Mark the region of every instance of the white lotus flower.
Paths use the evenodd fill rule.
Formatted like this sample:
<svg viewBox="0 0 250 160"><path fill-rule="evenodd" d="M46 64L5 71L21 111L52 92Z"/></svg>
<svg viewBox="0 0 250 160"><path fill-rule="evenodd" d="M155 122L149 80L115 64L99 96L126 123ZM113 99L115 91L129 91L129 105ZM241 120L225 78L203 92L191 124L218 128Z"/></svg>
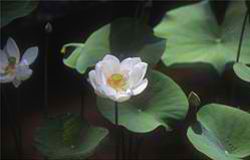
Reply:
<svg viewBox="0 0 250 160"><path fill-rule="evenodd" d="M95 69L89 72L89 80L95 91L99 95L103 97L111 99L117 102L123 102L127 100L131 97L139 94L144 91L148 84L148 80L146 78L144 79L147 69L147 63L141 61L140 57L127 58L120 62L119 59L112 55L106 55L103 59L96 64Z"/></svg>
<svg viewBox="0 0 250 160"><path fill-rule="evenodd" d="M21 84L22 81L26 80L32 75L32 71L29 67L29 65L33 63L35 60L38 54L38 47L31 47L26 50L20 61L20 52L18 47L15 41L11 38L9 38L3 50L1 48L0 53L0 82L3 83L7 83L12 82L16 88L17 87Z"/></svg>

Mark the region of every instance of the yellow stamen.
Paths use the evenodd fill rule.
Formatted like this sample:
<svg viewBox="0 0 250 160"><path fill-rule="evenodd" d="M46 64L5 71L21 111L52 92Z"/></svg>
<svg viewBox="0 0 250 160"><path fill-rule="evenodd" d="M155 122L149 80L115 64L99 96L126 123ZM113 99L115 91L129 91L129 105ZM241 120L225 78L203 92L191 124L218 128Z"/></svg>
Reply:
<svg viewBox="0 0 250 160"><path fill-rule="evenodd" d="M108 79L107 81L109 85L113 88L118 91L121 90L123 90L126 84L124 77L122 74L112 74Z"/></svg>
<svg viewBox="0 0 250 160"><path fill-rule="evenodd" d="M14 57L9 57L8 60L9 64L6 66L4 70L6 72L3 74L7 75L10 74L14 74L15 73L16 65L15 66L16 62L16 58Z"/></svg>
<svg viewBox="0 0 250 160"><path fill-rule="evenodd" d="M5 74L13 74L15 71L15 65L8 64L10 65L6 66L5 71L4 75Z"/></svg>

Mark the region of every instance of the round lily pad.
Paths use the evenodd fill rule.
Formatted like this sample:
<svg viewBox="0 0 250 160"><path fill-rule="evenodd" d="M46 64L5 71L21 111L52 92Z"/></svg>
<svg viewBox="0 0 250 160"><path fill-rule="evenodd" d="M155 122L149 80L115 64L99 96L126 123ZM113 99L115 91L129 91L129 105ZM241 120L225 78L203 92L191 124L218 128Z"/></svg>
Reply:
<svg viewBox="0 0 250 160"><path fill-rule="evenodd" d="M152 65L157 63L164 52L166 43L164 39L154 36L152 29L141 22L132 18L122 18L114 21L100 28L90 35L84 43L84 47L76 47L74 52L73 50L70 57L66 58L64 61L65 65L75 69L79 72L83 74L87 68L94 65L107 54L115 54L118 58L123 59L127 57L140 57L144 61ZM74 59L72 60L66 60L68 59Z"/></svg>
<svg viewBox="0 0 250 160"><path fill-rule="evenodd" d="M167 12L160 24L156 26L154 30L156 35L168 39L168 44L162 58L163 62L167 65L187 63L207 63L212 65L220 73L222 73L227 63L235 61L236 59L240 36L244 19L247 9L244 1L232 1L229 5L226 12L224 20L221 25L218 24L210 6L209 1L204 1L196 4L185 6ZM244 34L241 53L240 61L246 64L250 64L250 24L247 22Z"/></svg>
<svg viewBox="0 0 250 160"><path fill-rule="evenodd" d="M108 130L103 128L92 126L82 120L80 116L74 114L68 113L65 115L61 115L56 117L50 118L45 119L44 125L36 131L34 140L36 148L48 159L81 159L86 158L92 154L95 149L100 143L108 134Z"/></svg>
<svg viewBox="0 0 250 160"><path fill-rule="evenodd" d="M37 7L38 3L38 1L28 0L23 0L21 1L1 1L1 27L5 26L6 25L12 21L17 18L23 17L29 14Z"/></svg>
<svg viewBox="0 0 250 160"><path fill-rule="evenodd" d="M247 65L240 63L235 63L233 67L234 71L238 77L247 82L250 82L250 67L247 66Z"/></svg>
<svg viewBox="0 0 250 160"><path fill-rule="evenodd" d="M198 111L197 116L197 123L196 123L188 128L187 136L190 141L196 149L205 154L209 157L216 160L235 160L250 156L250 125L249 127L250 121L250 114L239 109L219 104L210 104L205 106L204 106Z"/></svg>
<svg viewBox="0 0 250 160"><path fill-rule="evenodd" d="M118 104L118 123L133 132L140 133L144 133L152 131L160 126L164 126L167 130L171 130L170 126L173 122L184 119L187 113L188 107L188 102L186 96L179 86L171 79L167 76L157 71L153 71L149 74L148 79L149 83L145 91L140 95L132 98L131 100ZM105 117L115 125L115 117L114 102L108 99L98 97L97 102L98 107L103 116Z"/></svg>

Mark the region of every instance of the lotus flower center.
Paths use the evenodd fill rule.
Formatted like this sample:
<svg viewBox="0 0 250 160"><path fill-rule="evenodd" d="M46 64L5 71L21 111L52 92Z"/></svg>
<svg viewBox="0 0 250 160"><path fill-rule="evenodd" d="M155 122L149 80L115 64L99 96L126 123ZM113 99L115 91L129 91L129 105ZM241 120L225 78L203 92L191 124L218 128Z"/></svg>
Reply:
<svg viewBox="0 0 250 160"><path fill-rule="evenodd" d="M9 74L14 74L15 72L16 64L15 66L16 62L16 58L15 57L12 57L8 58L8 60L9 64L7 65L5 69L5 73L6 75Z"/></svg>
<svg viewBox="0 0 250 160"><path fill-rule="evenodd" d="M113 88L118 91L121 90L123 90L125 86L126 83L125 80L124 76L121 74L119 74L115 73L117 74L112 74L108 79L107 81L109 85Z"/></svg>
<svg viewBox="0 0 250 160"><path fill-rule="evenodd" d="M5 73L3 73L7 75L10 74L14 74L15 72L15 65L8 64L10 65L6 66L5 71L4 69Z"/></svg>

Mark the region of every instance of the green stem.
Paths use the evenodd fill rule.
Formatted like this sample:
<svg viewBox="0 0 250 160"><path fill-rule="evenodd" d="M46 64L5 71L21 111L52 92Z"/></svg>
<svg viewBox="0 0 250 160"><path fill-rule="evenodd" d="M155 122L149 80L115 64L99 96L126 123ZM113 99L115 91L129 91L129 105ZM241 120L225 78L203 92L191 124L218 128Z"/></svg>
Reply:
<svg viewBox="0 0 250 160"><path fill-rule="evenodd" d="M133 156L132 153L133 148L132 150L133 146L133 137L132 133L129 133L129 141L128 154L129 159L132 159Z"/></svg>
<svg viewBox="0 0 250 160"><path fill-rule="evenodd" d="M246 24L249 13L249 12L247 9L243 23L240 37L238 49L236 60L237 64L239 62L241 49L242 47L242 43L244 35Z"/></svg>
<svg viewBox="0 0 250 160"><path fill-rule="evenodd" d="M143 138L141 137L138 138L138 136L136 140L137 144L135 152L135 158L133 159L139 159L140 151L143 141Z"/></svg>
<svg viewBox="0 0 250 160"><path fill-rule="evenodd" d="M1 84L0 83L1 87L1 97L0 95L1 98L4 97L4 103L7 113L8 116L9 114L9 121L10 119L9 123L13 137L15 145L16 153L20 153L19 152L18 137L16 127L15 128L14 112L11 107L12 106L7 104L9 103L7 102L8 100L6 87ZM4 93L5 93L5 95L3 94ZM2 111L2 108L1 109ZM3 93L2 92L3 91Z"/></svg>
<svg viewBox="0 0 250 160"><path fill-rule="evenodd" d="M81 95L81 106L80 113L82 120L84 117L84 95L82 94L84 94L82 90Z"/></svg>
<svg viewBox="0 0 250 160"><path fill-rule="evenodd" d="M125 141L125 133L123 132L125 132L123 128L121 128L121 145L122 155L122 159L125 159L126 160L126 151L125 148L126 150Z"/></svg>
<svg viewBox="0 0 250 160"><path fill-rule="evenodd" d="M119 103L115 102L115 120L116 134L116 160L120 159L119 158L119 124L118 109L118 104Z"/></svg>
<svg viewBox="0 0 250 160"><path fill-rule="evenodd" d="M80 81L82 85L83 83L83 87L82 87L80 92L81 96L81 106L80 113L83 120L84 118L84 114L85 110L84 103L84 98L85 94L84 94L86 90L87 87L88 89L88 82L85 80L87 80L87 76L88 75L84 74L81 79Z"/></svg>
<svg viewBox="0 0 250 160"><path fill-rule="evenodd" d="M16 121L17 125L18 139L19 144L18 142L19 154L21 160L23 157L23 150L22 135L22 115L21 100L20 96L21 94L21 88L17 88L17 104L18 102L17 107L17 123Z"/></svg>
<svg viewBox="0 0 250 160"><path fill-rule="evenodd" d="M237 54L236 61L238 63L240 59L240 55L242 46L243 38L245 30L247 19L249 15L249 11L247 10L243 21L241 33L239 43ZM233 102L234 104L234 93L236 88L235 83L232 84L231 93L231 102L234 106ZM237 108L240 108L238 105Z"/></svg>
<svg viewBox="0 0 250 160"><path fill-rule="evenodd" d="M49 36L50 34L53 30L52 26L50 22L47 22L45 25L44 29L45 33L45 45L44 62L44 116L47 117L48 117L48 76L47 78L48 72L48 66L47 68L48 63L48 59L49 45Z"/></svg>

